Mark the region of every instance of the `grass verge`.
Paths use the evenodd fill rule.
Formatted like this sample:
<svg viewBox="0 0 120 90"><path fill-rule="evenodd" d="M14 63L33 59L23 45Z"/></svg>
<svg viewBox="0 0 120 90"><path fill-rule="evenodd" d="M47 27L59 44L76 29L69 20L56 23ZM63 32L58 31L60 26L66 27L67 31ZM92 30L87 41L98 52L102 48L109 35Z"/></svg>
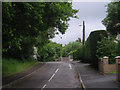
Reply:
<svg viewBox="0 0 120 90"><path fill-rule="evenodd" d="M19 60L13 59L7 59L3 58L2 61L2 73L3 77L4 77L15 74L19 72L23 71L30 68L31 67L32 67L36 64L38 63L35 61L24 61L24 62Z"/></svg>
<svg viewBox="0 0 120 90"><path fill-rule="evenodd" d="M116 74L116 71L112 71L114 72L108 72L111 74Z"/></svg>

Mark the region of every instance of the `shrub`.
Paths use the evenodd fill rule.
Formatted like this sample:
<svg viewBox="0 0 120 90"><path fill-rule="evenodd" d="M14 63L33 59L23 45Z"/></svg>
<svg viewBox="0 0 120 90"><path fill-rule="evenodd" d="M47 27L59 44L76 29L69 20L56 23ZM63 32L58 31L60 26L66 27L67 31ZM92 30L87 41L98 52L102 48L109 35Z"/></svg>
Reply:
<svg viewBox="0 0 120 90"><path fill-rule="evenodd" d="M106 38L102 39L104 40L98 41L97 51L97 55L96 55L98 58L99 59L104 57L105 56L109 57L109 62L110 64L114 64L115 62L115 58L118 54L117 51L118 47L117 49L117 43L114 42L115 39L111 37L110 39Z"/></svg>
<svg viewBox="0 0 120 90"><path fill-rule="evenodd" d="M7 58L2 58L2 73L3 77L7 76L18 73L25 70L30 68L37 64L37 62L35 61L21 61L17 59Z"/></svg>
<svg viewBox="0 0 120 90"><path fill-rule="evenodd" d="M85 46L83 46L74 53L75 54L76 53L78 55L77 58L82 60L84 62L88 62L92 64L95 68L98 68L98 59L96 55L97 46L97 42L102 40L103 37L107 37L107 32L104 30L96 30L98 31L94 31L90 33L89 38L88 36L86 43L85 41Z"/></svg>
<svg viewBox="0 0 120 90"><path fill-rule="evenodd" d="M107 32L104 30L98 30L100 31L95 31L91 32L91 33L88 39L89 39L89 40L88 44L89 42L90 53L88 54L91 54L90 57L91 55L90 60L92 65L96 68L98 68L98 59L96 55L97 53L96 54L97 46L97 42L102 40L104 38L102 37L107 37Z"/></svg>

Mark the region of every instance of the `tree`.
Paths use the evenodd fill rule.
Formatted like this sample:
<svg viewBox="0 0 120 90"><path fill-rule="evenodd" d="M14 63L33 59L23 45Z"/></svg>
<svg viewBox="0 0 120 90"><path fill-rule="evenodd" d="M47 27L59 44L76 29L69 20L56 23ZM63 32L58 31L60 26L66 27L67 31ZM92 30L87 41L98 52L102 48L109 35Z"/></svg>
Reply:
<svg viewBox="0 0 120 90"><path fill-rule="evenodd" d="M79 38L75 41L77 42L81 42L81 38Z"/></svg>
<svg viewBox="0 0 120 90"><path fill-rule="evenodd" d="M109 32L113 35L118 35L116 34L120 33L120 2L112 2L108 4L107 7L107 16L106 17L102 22L106 27L108 32Z"/></svg>
<svg viewBox="0 0 120 90"><path fill-rule="evenodd" d="M50 42L42 47L40 46L38 46L38 47L39 61L54 61L54 60L59 58L60 57L61 57L62 44L58 44L54 42L50 41Z"/></svg>
<svg viewBox="0 0 120 90"><path fill-rule="evenodd" d="M115 64L115 57L118 55L117 50L118 52L117 48L118 49L117 45L118 47L117 43L114 42L114 38L113 37L109 37L111 38L109 39L105 37L105 38L100 41L98 41L97 50L97 55L96 55L100 61L102 57L103 59L104 56L108 56L109 58L109 63L113 64L114 62Z"/></svg>
<svg viewBox="0 0 120 90"><path fill-rule="evenodd" d="M80 43L82 42L78 42L77 40L73 42L71 42L63 47L62 51L62 55L65 57L70 55L74 55L73 54L77 49L81 47L82 44ZM78 40L79 40L79 39L78 38Z"/></svg>
<svg viewBox="0 0 120 90"><path fill-rule="evenodd" d="M15 55L14 53L12 57L16 57L21 58L21 54L24 59L26 56L24 56L23 52L32 49L34 45L37 46L41 46L41 47L49 42L49 39L54 37L58 29L60 32L60 33L64 34L69 25L68 24L69 19L70 21L70 17L77 18L76 14L78 11L79 10L72 9L72 3L64 2L3 2L2 7L3 20L2 23L3 41L2 39L3 49L3 54L5 57L12 56L8 54L12 53L17 52ZM32 53L32 51L27 57L29 56L30 57ZM29 44L29 48L27 47ZM28 41L29 39L29 43Z"/></svg>

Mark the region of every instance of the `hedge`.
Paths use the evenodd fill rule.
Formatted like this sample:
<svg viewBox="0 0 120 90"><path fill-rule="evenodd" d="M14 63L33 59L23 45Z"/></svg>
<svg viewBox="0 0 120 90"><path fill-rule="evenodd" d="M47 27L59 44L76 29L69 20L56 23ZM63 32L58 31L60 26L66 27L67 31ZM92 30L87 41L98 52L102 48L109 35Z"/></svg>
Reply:
<svg viewBox="0 0 120 90"><path fill-rule="evenodd" d="M98 31L94 31L90 33L89 38L88 36L86 43L85 41L85 46L83 46L76 51L73 55L74 58L74 55L76 59L81 60L84 62L91 63L93 66L94 67L97 69L98 69L98 58L96 57L97 43L97 42L102 40L103 37L107 37L107 32L104 30L96 30Z"/></svg>

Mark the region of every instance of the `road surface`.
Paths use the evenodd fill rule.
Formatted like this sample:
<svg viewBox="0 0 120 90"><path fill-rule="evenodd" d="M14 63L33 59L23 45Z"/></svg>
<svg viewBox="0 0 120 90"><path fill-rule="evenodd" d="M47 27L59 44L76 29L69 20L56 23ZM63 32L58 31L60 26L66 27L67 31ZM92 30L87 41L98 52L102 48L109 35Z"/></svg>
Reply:
<svg viewBox="0 0 120 90"><path fill-rule="evenodd" d="M47 62L46 65L43 66L40 70L26 78L20 82L12 86L12 88L39 88L43 89L48 88L76 88L81 85L80 84L78 77L78 74L76 70L76 69L73 64L70 63L72 62Z"/></svg>
<svg viewBox="0 0 120 90"><path fill-rule="evenodd" d="M96 88L96 89L99 88L107 90L105 89L106 87L107 89L108 90L120 90L120 83L119 85L116 81L116 74L105 74L103 75L101 74L96 70L90 66L90 64L80 62L80 63L73 62L73 63L77 68L79 72L82 79L82 81L84 84L85 88L93 88L91 89Z"/></svg>

